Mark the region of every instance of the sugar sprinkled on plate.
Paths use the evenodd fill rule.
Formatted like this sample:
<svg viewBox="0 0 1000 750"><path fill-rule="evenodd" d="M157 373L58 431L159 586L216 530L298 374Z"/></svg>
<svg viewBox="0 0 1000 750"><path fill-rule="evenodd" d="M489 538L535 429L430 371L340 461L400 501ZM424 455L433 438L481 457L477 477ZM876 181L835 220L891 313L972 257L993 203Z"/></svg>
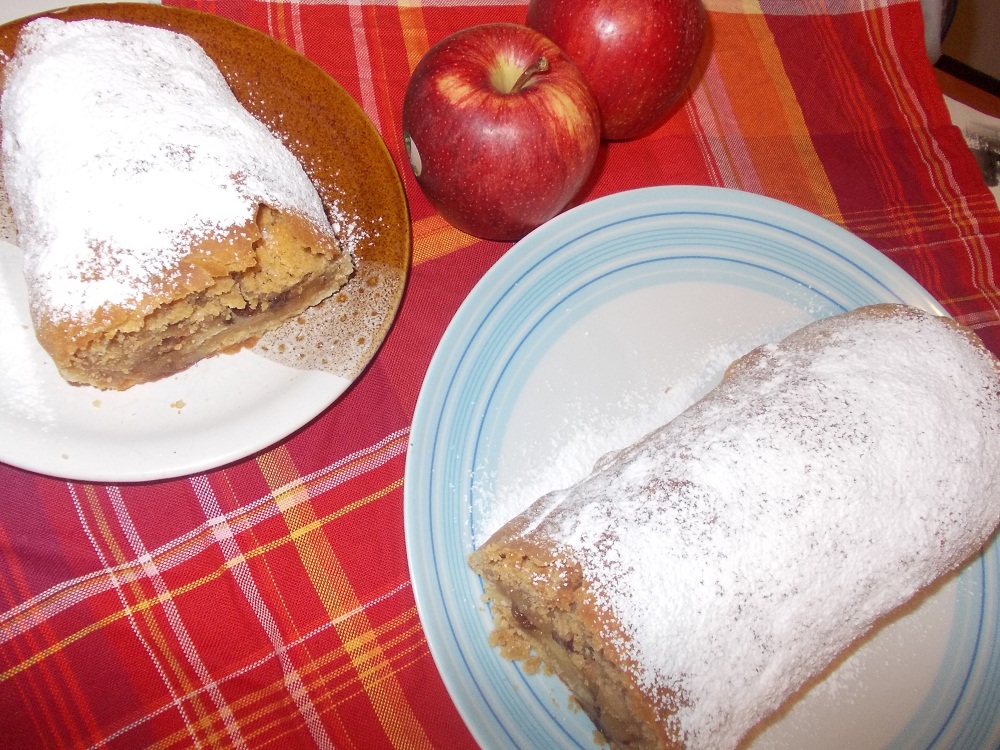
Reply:
<svg viewBox="0 0 1000 750"><path fill-rule="evenodd" d="M42 388L38 362L33 357L33 353L38 350L25 299L27 293L24 286L18 249L0 241L0 353L0 381L3 385L2 407L16 417L40 423L44 426L54 419Z"/></svg>
<svg viewBox="0 0 1000 750"><path fill-rule="evenodd" d="M697 358L697 366L674 382L649 393L623 393L617 401L598 410L578 408L565 417L566 423L553 436L555 459L546 463L543 469L527 472L527 478L514 483L497 485L495 476L491 472L477 471L471 500L477 520L473 541L477 547L505 523L523 511L536 500L550 492L568 487L587 476L601 460L633 443L678 415L716 384L729 364L761 341L770 341L781 337L786 331L782 328L759 332L708 348Z"/></svg>

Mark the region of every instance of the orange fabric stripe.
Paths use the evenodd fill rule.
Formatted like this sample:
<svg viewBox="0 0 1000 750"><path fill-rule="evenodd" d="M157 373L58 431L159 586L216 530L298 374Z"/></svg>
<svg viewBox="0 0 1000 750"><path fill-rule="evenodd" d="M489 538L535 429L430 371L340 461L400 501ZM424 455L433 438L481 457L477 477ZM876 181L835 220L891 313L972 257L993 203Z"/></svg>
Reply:
<svg viewBox="0 0 1000 750"><path fill-rule="evenodd" d="M479 240L454 228L439 215L435 213L423 219L412 221L413 239L413 264L417 265L423 262L444 256L454 251L469 246ZM408 68L411 73L430 46L422 7L414 0L406 0L399 5L399 15Z"/></svg>
<svg viewBox="0 0 1000 750"><path fill-rule="evenodd" d="M284 3L269 3L266 5L268 18L268 34L279 41L293 48L295 43L288 36L286 25L288 21L286 17L286 9Z"/></svg>
<svg viewBox="0 0 1000 750"><path fill-rule="evenodd" d="M480 240L455 228L439 215L435 213L422 219L413 221L413 265L444 256L452 252L470 246Z"/></svg>
<svg viewBox="0 0 1000 750"><path fill-rule="evenodd" d="M412 72L422 57L430 47L429 43L422 8L419 4L411 5L408 0L404 0L399 7L399 14L402 33L407 59L409 71Z"/></svg>
<svg viewBox="0 0 1000 750"><path fill-rule="evenodd" d="M765 193L794 203L839 223L843 221L834 191L812 142L810 135L765 16L760 14L741 15L715 13L710 17L715 37L725 36L727 43L718 47L714 58L729 100L717 110L717 117L734 117L748 149L755 179ZM770 144L789 137L794 149L771 149ZM746 55L754 55L760 63L748 64ZM726 108L732 115L723 114Z"/></svg>

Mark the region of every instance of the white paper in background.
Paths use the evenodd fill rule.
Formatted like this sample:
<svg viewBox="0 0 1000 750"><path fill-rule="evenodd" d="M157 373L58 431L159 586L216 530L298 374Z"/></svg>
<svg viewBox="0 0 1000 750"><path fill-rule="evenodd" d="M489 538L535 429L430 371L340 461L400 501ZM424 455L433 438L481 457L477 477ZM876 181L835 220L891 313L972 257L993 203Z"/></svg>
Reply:
<svg viewBox="0 0 1000 750"><path fill-rule="evenodd" d="M986 182L1000 206L1000 119L993 117L946 96L945 101L953 123L961 130L966 141L979 163Z"/></svg>

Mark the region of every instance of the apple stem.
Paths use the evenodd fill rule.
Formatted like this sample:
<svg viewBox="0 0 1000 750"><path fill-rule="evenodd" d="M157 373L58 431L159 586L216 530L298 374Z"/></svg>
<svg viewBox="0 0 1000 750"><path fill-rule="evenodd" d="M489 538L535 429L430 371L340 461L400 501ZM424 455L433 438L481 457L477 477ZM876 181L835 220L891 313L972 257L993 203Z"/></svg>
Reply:
<svg viewBox="0 0 1000 750"><path fill-rule="evenodd" d="M524 87L532 77L539 73L543 73L549 70L549 63L546 57L542 56L523 71L513 85L511 89L510 93L516 93Z"/></svg>

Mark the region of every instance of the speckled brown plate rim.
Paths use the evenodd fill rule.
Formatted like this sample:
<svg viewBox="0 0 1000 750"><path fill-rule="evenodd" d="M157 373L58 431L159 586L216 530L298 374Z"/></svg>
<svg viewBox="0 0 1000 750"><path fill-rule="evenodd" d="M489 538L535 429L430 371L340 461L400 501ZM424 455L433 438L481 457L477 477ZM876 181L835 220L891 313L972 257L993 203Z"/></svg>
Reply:
<svg viewBox="0 0 1000 750"><path fill-rule="evenodd" d="M193 37L215 61L240 103L274 132L299 159L316 186L330 217L351 231L350 242L358 261L354 284L389 274L398 275L378 329L369 339L369 349L356 365L358 375L375 355L384 340L399 309L411 263L411 234L409 213L403 186L387 146L365 113L344 88L312 61L266 34L236 22L200 11L145 3L96 3L49 10L0 25L0 52L9 60L21 27L38 16L51 16L65 21L100 19L164 28Z"/></svg>

